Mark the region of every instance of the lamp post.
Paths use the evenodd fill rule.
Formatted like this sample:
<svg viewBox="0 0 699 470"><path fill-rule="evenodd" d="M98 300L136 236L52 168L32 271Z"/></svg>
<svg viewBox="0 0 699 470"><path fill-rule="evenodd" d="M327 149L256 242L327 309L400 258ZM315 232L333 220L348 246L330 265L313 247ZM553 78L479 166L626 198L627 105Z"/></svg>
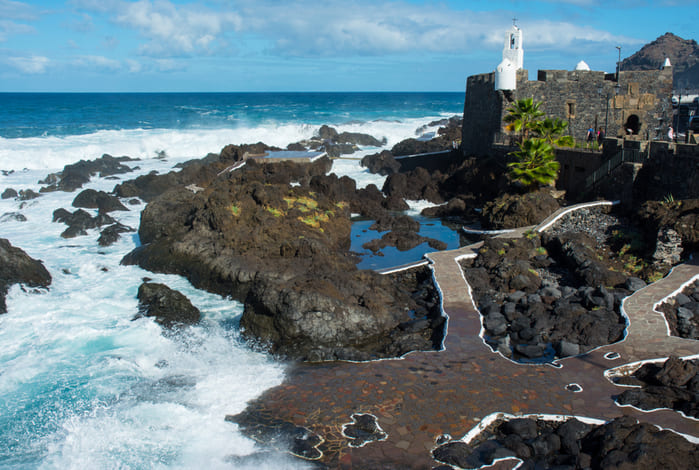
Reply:
<svg viewBox="0 0 699 470"><path fill-rule="evenodd" d="M616 46L616 47L618 51L618 58L616 70L616 79L617 83L619 82L619 78L621 63L621 46Z"/></svg>

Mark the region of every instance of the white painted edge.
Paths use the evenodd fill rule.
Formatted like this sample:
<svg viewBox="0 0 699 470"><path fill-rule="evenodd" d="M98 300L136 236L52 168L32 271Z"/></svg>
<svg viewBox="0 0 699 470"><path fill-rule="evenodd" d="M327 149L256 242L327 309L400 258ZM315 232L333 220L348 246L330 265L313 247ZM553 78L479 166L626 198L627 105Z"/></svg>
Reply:
<svg viewBox="0 0 699 470"><path fill-rule="evenodd" d="M472 229L462 225L462 231L468 234L485 235L495 235L507 233L511 233L517 230L517 229L490 230L484 230Z"/></svg>
<svg viewBox="0 0 699 470"><path fill-rule="evenodd" d="M615 401L615 405L620 408L630 408L644 414L647 414L659 411L668 411L676 413L680 415L684 418L691 421L699 422L699 419L687 415L681 411L669 408L657 408L649 410L645 410L631 405L622 405ZM671 429L667 428L669 430L684 437L691 442L695 443L699 443L699 437L678 432ZM655 426L660 429L665 429L659 426L652 423L648 423Z"/></svg>
<svg viewBox="0 0 699 470"><path fill-rule="evenodd" d="M412 269L430 264L429 260L424 259L419 261L409 264L399 266L392 268L387 268L384 270L377 271L379 274L384 275L392 274Z"/></svg>
<svg viewBox="0 0 699 470"><path fill-rule="evenodd" d="M622 377L631 375L646 364L652 364L664 362L669 358L667 357L657 357L659 358L648 359L627 363L605 370L604 373L605 378L613 383L612 379L616 377ZM694 355L683 356L679 357L680 359L689 360L699 359L699 354L692 354ZM635 386L621 385L615 384L613 385L624 387L633 387Z"/></svg>
<svg viewBox="0 0 699 470"><path fill-rule="evenodd" d="M390 435L380 426L378 417L372 413L357 411L352 413L350 416L353 422L343 424L341 433L345 438L350 439L354 439L344 433L346 428L356 423L353 417L355 415L363 414L372 416L375 420L378 430L382 432L385 436L382 438L375 441L370 441L364 442L362 445L356 446L348 443L349 447L356 448L360 448L368 444L375 442L379 442L387 440Z"/></svg>
<svg viewBox="0 0 699 470"><path fill-rule="evenodd" d="M237 162L234 164L226 168L218 173L217 176L219 176L226 172L231 172L236 170L245 166L247 162L244 160L241 162Z"/></svg>
<svg viewBox="0 0 699 470"><path fill-rule="evenodd" d="M545 224L537 226L533 229L538 232L543 232L549 228L562 217L576 210L592 207L607 205L615 205L620 203L620 201L597 201L595 202L583 203L574 205L567 208L562 211L556 216Z"/></svg>
<svg viewBox="0 0 699 470"><path fill-rule="evenodd" d="M395 160L399 160L417 157L420 157L434 155L440 155L450 153L452 152L451 148L450 150L446 150L435 152L429 152L418 154L400 156L394 157Z"/></svg>

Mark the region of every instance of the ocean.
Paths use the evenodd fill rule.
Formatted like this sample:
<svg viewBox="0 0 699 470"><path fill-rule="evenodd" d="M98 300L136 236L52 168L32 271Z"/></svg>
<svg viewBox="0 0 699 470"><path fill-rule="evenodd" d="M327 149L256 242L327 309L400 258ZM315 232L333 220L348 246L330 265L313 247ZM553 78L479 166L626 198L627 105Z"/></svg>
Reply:
<svg viewBox="0 0 699 470"><path fill-rule="evenodd" d="M16 284L7 295L8 312L0 317L0 468L94 469L196 468L305 469L304 463L244 437L235 424L224 422L224 416L242 411L248 401L284 381L285 364L248 346L237 331L242 305L194 288L183 277L150 273L134 266L120 266L120 259L140 243L137 234L126 234L111 247L98 246L98 230L73 239L60 238L66 225L52 222L53 210L63 207L71 211L75 193L53 192L25 202L12 198L0 200L0 236L44 263L54 279L48 291L28 292ZM323 123L341 131L360 132L387 139L385 148L366 148L333 164L333 172L353 177L360 187L375 183L380 189L384 179L361 168L356 158L383 150L408 137L430 138L436 130L427 123L463 112L463 93L256 93L66 94L0 93L0 194L8 188L40 191L39 180L73 162L94 159L106 154L140 159L129 163L135 172L119 176L123 181L153 171L170 172L177 163L219 152L224 145L261 142L280 147L311 137ZM201 323L168 335L151 318L135 318L138 308L136 292L145 276L183 292L202 313ZM438 221L421 220L428 236L445 238L451 248L458 246L458 237ZM374 268L404 260L406 255L389 250L381 257L366 255L359 267ZM110 214L125 225L137 228L143 204ZM363 220L353 230L353 250L362 252L360 241L373 236ZM119 180L95 177L83 187L110 192ZM424 202L413 201L411 214L417 215ZM406 256L420 256L425 246Z"/></svg>

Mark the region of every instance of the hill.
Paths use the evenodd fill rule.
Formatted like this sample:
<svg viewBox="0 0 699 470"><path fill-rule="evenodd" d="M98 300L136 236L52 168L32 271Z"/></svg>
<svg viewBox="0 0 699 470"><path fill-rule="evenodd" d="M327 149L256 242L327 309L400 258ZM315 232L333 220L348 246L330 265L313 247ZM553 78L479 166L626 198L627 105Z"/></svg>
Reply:
<svg viewBox="0 0 699 470"><path fill-rule="evenodd" d="M699 46L695 40L686 40L671 33L667 33L654 41L644 46L631 56L622 61L622 70L646 70L659 69L663 64L666 58L670 58L674 71L673 86L675 90L684 89L699 90Z"/></svg>

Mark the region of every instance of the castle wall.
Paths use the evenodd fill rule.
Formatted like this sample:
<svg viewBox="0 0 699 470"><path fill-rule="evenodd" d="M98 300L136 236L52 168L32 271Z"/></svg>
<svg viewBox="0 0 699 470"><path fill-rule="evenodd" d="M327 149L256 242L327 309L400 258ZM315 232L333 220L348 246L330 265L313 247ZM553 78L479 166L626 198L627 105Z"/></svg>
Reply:
<svg viewBox="0 0 699 470"><path fill-rule="evenodd" d="M488 73L468 77L466 91L462 129L462 148L466 156L488 154L490 147L494 140L496 135L500 130L502 118L504 96L503 92L495 90L495 73Z"/></svg>
<svg viewBox="0 0 699 470"><path fill-rule="evenodd" d="M508 107L517 99L530 98L542 103L541 108L549 117L558 118L569 122L569 133L579 141L584 141L589 128L607 128L606 136L624 136L628 127L639 139L657 138L666 135L668 123L671 117L672 71L669 67L665 70L620 72L618 87L614 74L592 71L539 70L537 80L529 81L527 70L517 71L517 89L513 91L494 91L494 73L471 76L467 81L462 138L462 149L465 155L487 155L493 142L507 143L507 135L504 130L502 121Z"/></svg>

